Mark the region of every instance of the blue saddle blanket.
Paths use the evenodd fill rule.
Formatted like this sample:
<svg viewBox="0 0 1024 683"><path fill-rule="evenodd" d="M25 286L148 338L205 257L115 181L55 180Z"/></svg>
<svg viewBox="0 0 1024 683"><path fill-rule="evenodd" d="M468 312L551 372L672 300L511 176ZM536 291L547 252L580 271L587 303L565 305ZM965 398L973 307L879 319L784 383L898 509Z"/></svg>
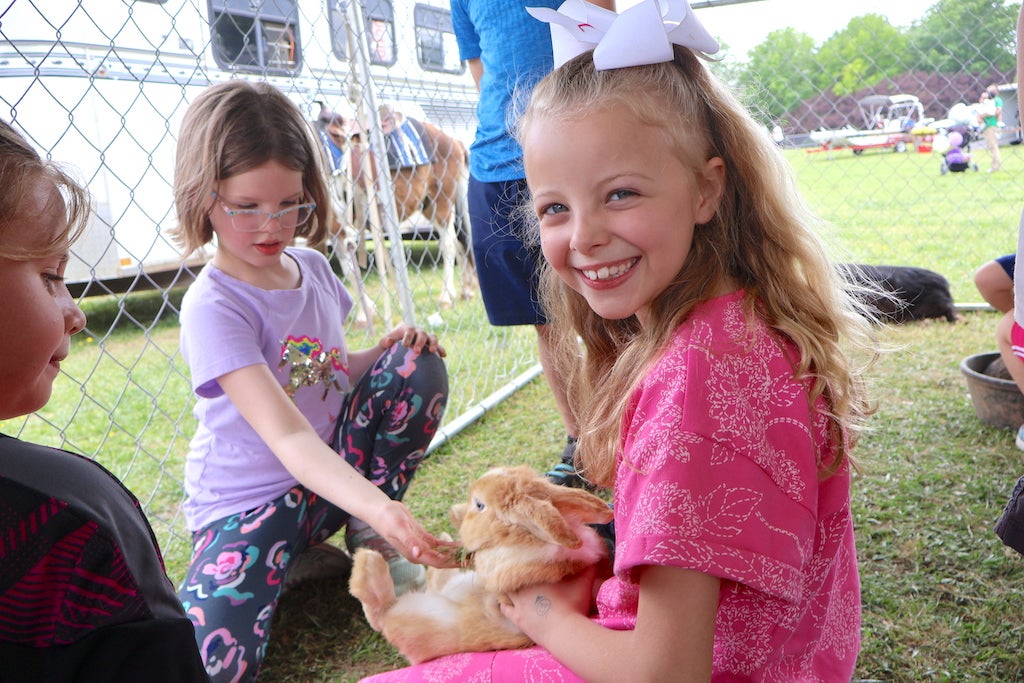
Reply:
<svg viewBox="0 0 1024 683"><path fill-rule="evenodd" d="M422 126L419 122L406 117L397 128L385 136L389 166L391 170L418 166L430 163L432 160L423 141Z"/></svg>

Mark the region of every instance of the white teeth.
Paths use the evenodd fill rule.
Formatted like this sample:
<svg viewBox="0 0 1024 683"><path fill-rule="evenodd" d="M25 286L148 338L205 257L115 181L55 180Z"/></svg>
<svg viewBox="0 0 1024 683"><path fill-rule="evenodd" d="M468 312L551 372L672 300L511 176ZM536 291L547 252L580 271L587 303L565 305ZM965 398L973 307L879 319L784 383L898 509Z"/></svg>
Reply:
<svg viewBox="0 0 1024 683"><path fill-rule="evenodd" d="M615 266L611 267L604 266L597 270L583 269L581 270L588 279L596 281L606 280L620 276L632 268L635 264L637 259L619 264Z"/></svg>

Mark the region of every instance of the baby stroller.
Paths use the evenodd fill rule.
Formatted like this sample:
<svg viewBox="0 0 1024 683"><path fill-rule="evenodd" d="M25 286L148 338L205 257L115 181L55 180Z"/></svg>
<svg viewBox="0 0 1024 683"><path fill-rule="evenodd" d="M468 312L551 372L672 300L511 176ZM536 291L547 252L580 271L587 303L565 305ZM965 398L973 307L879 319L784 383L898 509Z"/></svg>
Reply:
<svg viewBox="0 0 1024 683"><path fill-rule="evenodd" d="M970 168L975 171L979 170L978 165L972 161L972 156L969 151L971 131L968 126L954 126L947 135L949 147L944 155L940 171L943 175L948 172L957 173L964 172ZM962 131L961 128L967 129Z"/></svg>

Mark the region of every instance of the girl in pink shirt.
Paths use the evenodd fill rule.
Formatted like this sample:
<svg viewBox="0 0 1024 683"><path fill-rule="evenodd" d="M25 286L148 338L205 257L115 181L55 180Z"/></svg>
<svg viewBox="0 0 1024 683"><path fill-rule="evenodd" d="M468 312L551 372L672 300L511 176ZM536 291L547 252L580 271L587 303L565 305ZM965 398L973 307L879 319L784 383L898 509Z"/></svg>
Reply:
<svg viewBox="0 0 1024 683"><path fill-rule="evenodd" d="M557 334L557 359L572 379L570 397L581 428L577 464L586 479L614 490L615 530L614 575L596 586L592 575L515 592L501 610L538 645L526 650L456 655L378 678L382 680L710 681L849 681L860 646L860 595L850 498L850 451L870 410L856 358L873 347L870 324L828 259L798 196L788 166L761 126L699 60L695 52L716 50L690 12L689 47L668 47L663 61L623 64L617 54L633 58L639 50L614 45L614 27L597 46L570 59L537 85L520 125L526 173L545 260L543 302ZM629 46L648 45L665 39L666 17L652 0L630 17ZM570 21L587 38L614 18L598 13Z"/></svg>

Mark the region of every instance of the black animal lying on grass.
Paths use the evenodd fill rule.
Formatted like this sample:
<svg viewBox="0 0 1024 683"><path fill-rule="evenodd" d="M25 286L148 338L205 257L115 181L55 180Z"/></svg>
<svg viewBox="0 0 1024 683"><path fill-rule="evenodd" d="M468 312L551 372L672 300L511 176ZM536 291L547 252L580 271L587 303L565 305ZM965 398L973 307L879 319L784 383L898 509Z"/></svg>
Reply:
<svg viewBox="0 0 1024 683"><path fill-rule="evenodd" d="M861 300L877 311L881 322L902 323L933 318L945 318L949 323L963 319L955 308L948 281L943 275L927 269L908 266L881 266L846 263L839 265L840 272L847 281L853 284L877 288L880 294L859 293Z"/></svg>

